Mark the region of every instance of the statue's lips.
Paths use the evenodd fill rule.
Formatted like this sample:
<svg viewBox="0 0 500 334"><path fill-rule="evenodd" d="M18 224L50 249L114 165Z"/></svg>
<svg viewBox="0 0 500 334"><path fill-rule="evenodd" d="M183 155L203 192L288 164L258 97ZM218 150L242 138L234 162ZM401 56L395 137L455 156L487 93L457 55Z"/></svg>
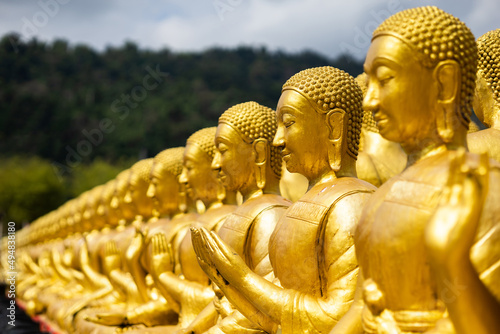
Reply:
<svg viewBox="0 0 500 334"><path fill-rule="evenodd" d="M373 114L373 118L377 124L378 126L381 123L385 123L387 121L387 117L382 113L381 112L377 112Z"/></svg>

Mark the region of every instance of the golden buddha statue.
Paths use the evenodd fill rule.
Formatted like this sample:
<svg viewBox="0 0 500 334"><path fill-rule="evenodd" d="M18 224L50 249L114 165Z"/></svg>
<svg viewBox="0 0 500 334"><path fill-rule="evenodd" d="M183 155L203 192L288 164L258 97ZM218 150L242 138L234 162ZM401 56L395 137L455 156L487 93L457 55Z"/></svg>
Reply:
<svg viewBox="0 0 500 334"><path fill-rule="evenodd" d="M178 325L173 328L164 328L165 333L188 326L196 317L214 298L214 293L210 286L208 278L198 264L189 233L185 235L181 243L174 249L176 245L169 245L164 232L151 233L150 266L152 276L160 290L171 304L176 304L176 308L179 309L179 318ZM179 178L180 182L186 184L187 193L191 199L201 201L206 209L191 226L202 226L210 230L217 231L227 216L237 208L233 203L236 203L235 193L226 192L217 175L212 169L211 165L215 152L215 147L214 143L216 128L212 127L197 131L188 138L184 152L183 170ZM174 272L175 251L177 253L182 277Z"/></svg>
<svg viewBox="0 0 500 334"><path fill-rule="evenodd" d="M468 134L467 138L469 150L474 153L487 152L490 157L500 162L500 66L500 29L489 32L480 37L477 41L478 51L478 67L474 100L474 111L479 119L488 129Z"/></svg>
<svg viewBox="0 0 500 334"><path fill-rule="evenodd" d="M123 231L126 232L133 228L133 238L129 242L130 246L125 250L119 250L118 243L113 240L109 241L107 246L109 259L116 258L115 267L112 271L115 278L120 270L120 266L124 261L135 282L137 299L128 297L127 307L123 308L109 308L100 312L89 312L84 316L90 321L110 327L122 325L144 325L148 327L171 324L178 318L172 314L172 309L163 297L159 297L155 287L147 283L149 275L149 267L150 259L148 255L147 248L151 234L162 228L167 230L170 237L174 238L179 229L175 222L170 224L176 217L180 221L187 217L192 217L179 211L179 204L181 197L178 176L182 169L182 160L184 148L175 148L163 151L153 159L149 159L141 164L138 163L131 168L133 174L129 178L131 187L127 191L123 202L132 204L143 208L138 211L144 217L149 211L149 216L153 216L146 224L142 223L142 218L137 217L136 221ZM80 319L80 328L89 328L89 324ZM123 278L120 285L122 290L126 289L125 278ZM116 256L120 253L125 255L122 261ZM168 217L174 215L173 220ZM146 205L140 204L147 201ZM115 282L120 280L114 278Z"/></svg>
<svg viewBox="0 0 500 334"><path fill-rule="evenodd" d="M281 149L289 172L303 174L309 180L309 188L303 197L289 207L278 223L269 241L269 254L275 278L274 284L253 272L235 252L218 237L203 230L197 233L198 238L193 242L200 258L218 277L212 278L224 293L228 289L237 291L240 297L234 300L231 293L227 293L228 298L241 312L267 332L274 332L279 324L283 333L324 333L330 330L349 308L354 298L358 269L354 249L354 232L360 213L360 209L376 188L372 185L356 178L356 161L362 116L362 93L354 78L342 71L332 67L319 67L302 71L291 77L284 85L277 109L278 128L274 140L274 146Z"/></svg>
<svg viewBox="0 0 500 334"><path fill-rule="evenodd" d="M356 166L357 174L358 178L366 181L378 187L393 176L398 174L406 167L407 159L406 155L399 144L388 140L381 136L377 127L376 123L370 110L365 110L363 114L363 125L361 131L359 150ZM366 82L367 78L365 73L364 73L355 78L365 96L367 88Z"/></svg>
<svg viewBox="0 0 500 334"><path fill-rule="evenodd" d="M126 173L123 179L128 179L128 183L123 200L119 202L119 206L136 213L134 222L106 241L104 256L104 269L115 289L121 292L121 298L117 300L116 307L110 307L106 310L101 309L88 311L77 320L80 328L90 325L83 320L86 318L103 325L113 326L145 322L150 319L133 318L132 313L138 313L138 309L143 309L150 299L150 292L146 279L147 273L139 261L143 250L144 236L141 230L145 220L153 216L154 201L147 195L150 184L150 176L153 165L153 159L143 159L132 166L127 178Z"/></svg>
<svg viewBox="0 0 500 334"><path fill-rule="evenodd" d="M484 158L464 152L461 159L457 158L466 145L467 128L469 123L475 82L477 52L474 36L460 20L435 7L422 7L403 11L388 18L374 31L372 41L364 65L368 78L368 89L364 101L364 108L372 111L381 135L387 139L400 143L408 156L408 167L400 174L390 179L379 188L364 207L355 238L356 253L361 270L356 298L349 311L330 333L398 333L447 332L450 326L444 319L447 311L458 333L490 333L498 330L500 326L492 322L499 312L492 302L491 294L500 297L498 259L498 219L500 212L500 168L491 159L489 173L489 190L486 196L476 235L463 234L461 238L452 238L445 232L459 215L449 215L447 220L438 221L443 215L439 214L431 219L448 184L453 183L457 172L484 168ZM454 191L463 191L458 187L453 187ZM467 196L474 193L465 189ZM486 331L484 324L492 325ZM496 312L495 317L491 317L491 311Z"/></svg>
<svg viewBox="0 0 500 334"><path fill-rule="evenodd" d="M165 150L157 154L154 159L155 161L151 175L152 179L148 195L154 199L157 204L157 213L160 218L156 221L148 224L148 232L146 238L147 249L143 253L142 259L145 267L149 272L150 270L152 251L151 237L159 232L164 233L174 252L174 257L172 260L174 264L174 272L180 275L181 271L177 251L186 233L186 228L195 222L198 217L195 201L187 194L185 184L179 181L183 168L183 163L185 147L178 147ZM171 301L173 307L177 307L175 302Z"/></svg>
<svg viewBox="0 0 500 334"><path fill-rule="evenodd" d="M221 179L227 190L241 192L243 203L224 222L218 232L219 237L230 245L245 259L245 263L259 276L271 278L272 268L269 258L268 241L279 218L291 203L279 195L279 181L281 172L282 160L279 148L272 145L277 125L274 111L255 102L249 102L232 106L220 116L215 138L216 152L211 167L218 170ZM218 287L214 287L216 297L182 333L206 333L218 332L230 333L261 332L261 327L251 321L233 307L227 299L234 301L242 296L235 290L231 292L224 291L224 296ZM215 268L209 268L200 262L209 277L213 282ZM195 235L201 230L194 227Z"/></svg>

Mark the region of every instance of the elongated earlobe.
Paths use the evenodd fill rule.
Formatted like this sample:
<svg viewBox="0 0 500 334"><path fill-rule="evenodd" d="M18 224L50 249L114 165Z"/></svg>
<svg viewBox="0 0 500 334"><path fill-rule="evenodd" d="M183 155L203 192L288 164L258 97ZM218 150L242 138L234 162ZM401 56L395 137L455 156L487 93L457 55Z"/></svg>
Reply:
<svg viewBox="0 0 500 334"><path fill-rule="evenodd" d="M343 140L342 139L345 132L345 125L344 121L345 117L345 111L341 109L333 109L327 113L326 118L327 124L330 131L330 136L329 138L330 144L328 147L328 154L329 164L332 170L336 172L340 170L341 167L342 147Z"/></svg>
<svg viewBox="0 0 500 334"><path fill-rule="evenodd" d="M269 160L269 146L267 140L262 138L259 138L253 142L253 149L256 154L255 167L255 172L256 182L259 189L263 189L266 184L266 165Z"/></svg>
<svg viewBox="0 0 500 334"><path fill-rule="evenodd" d="M438 101L439 109L436 116L436 124L439 135L444 142L448 143L452 141L459 118L454 114L460 111L456 109L456 100L458 95L460 84L460 68L457 62L450 60L439 63L434 71L434 75L438 83Z"/></svg>

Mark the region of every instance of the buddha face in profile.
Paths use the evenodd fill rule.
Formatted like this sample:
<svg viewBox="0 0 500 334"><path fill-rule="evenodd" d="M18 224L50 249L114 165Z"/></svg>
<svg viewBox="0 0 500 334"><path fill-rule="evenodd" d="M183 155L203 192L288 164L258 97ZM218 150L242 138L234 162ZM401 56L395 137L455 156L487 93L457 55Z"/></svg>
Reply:
<svg viewBox="0 0 500 334"><path fill-rule="evenodd" d="M433 90L429 89L434 83L432 69L424 67L416 57L413 51L406 43L395 37L387 35L383 35L374 39L371 45L366 58L364 68L369 77L367 93L364 102L364 107L371 110L381 135L389 140L397 142L405 142L411 139L420 140L427 137L431 131L434 120L431 94Z"/></svg>
<svg viewBox="0 0 500 334"><path fill-rule="evenodd" d="M364 108L372 111L375 120L382 136L389 140L401 143L412 143L416 145L428 139L438 143L449 143L453 141L455 134L468 126L471 110L471 98L475 83L476 49L473 35L465 25L457 19L437 8L429 6L405 10L390 17L376 29L363 67L368 77L368 87L364 102ZM463 39L455 38L457 34L465 36Z"/></svg>
<svg viewBox="0 0 500 334"><path fill-rule="evenodd" d="M153 160L150 177L151 181L146 195L153 200L154 209L157 215L167 215L171 214L177 210L179 205L179 198L180 186L178 180L178 176L182 169L182 162L184 147L178 147L165 150L159 153Z"/></svg>
<svg viewBox="0 0 500 334"><path fill-rule="evenodd" d="M219 170L219 177L225 187L231 191L237 191L246 187L248 182L254 177L254 172L253 168L254 154L251 144L247 143L241 136L238 131L228 124L222 123L217 128L216 136L215 142L217 149L212 165L214 169Z"/></svg>
<svg viewBox="0 0 500 334"><path fill-rule="evenodd" d="M274 146L281 148L286 167L291 173L300 173L311 181L316 180L333 171L338 172L342 165L348 166L347 160L355 161L357 154L360 131L359 122L362 118L361 107L362 91L350 75L336 68L326 66L304 70L294 75L284 84L281 96L276 111L278 127L273 143Z"/></svg>
<svg viewBox="0 0 500 334"><path fill-rule="evenodd" d="M311 103L301 94L294 90L285 90L279 99L276 112L278 121L278 128L274 142L274 145L281 147L284 162L288 171L292 173L300 173L308 178L309 174L316 174L319 170L323 170L328 167L328 152L327 145L322 145L319 143L328 143L329 139L329 130L325 121L325 116L315 111Z"/></svg>
<svg viewBox="0 0 500 334"><path fill-rule="evenodd" d="M223 192L222 185L217 175L211 167L215 149L214 143L216 128L212 127L197 131L188 138L184 153L183 164L183 170L179 178L180 182L185 184L187 193L193 200L200 200L207 204L217 198L218 193Z"/></svg>
<svg viewBox="0 0 500 334"><path fill-rule="evenodd" d="M151 168L152 168L153 158L141 160L135 164L131 168L130 185L128 190L130 198L136 208L138 214L144 217L148 217L152 215L153 207L153 202L151 198L147 196L147 191L149 187L150 183Z"/></svg>
<svg viewBox="0 0 500 334"><path fill-rule="evenodd" d="M228 191L238 191L246 193L256 186L262 190L266 184L266 175L271 172L274 178L280 179L282 161L279 149L271 146L277 126L274 111L255 102L246 102L234 106L225 111L219 119L219 124L216 131L215 138L216 151L212 164L212 168L218 171L221 181Z"/></svg>

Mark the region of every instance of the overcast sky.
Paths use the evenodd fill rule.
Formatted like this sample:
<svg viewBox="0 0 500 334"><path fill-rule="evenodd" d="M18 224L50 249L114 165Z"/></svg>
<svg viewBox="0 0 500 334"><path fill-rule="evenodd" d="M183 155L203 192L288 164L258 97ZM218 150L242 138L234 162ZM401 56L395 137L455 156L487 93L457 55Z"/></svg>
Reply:
<svg viewBox="0 0 500 334"><path fill-rule="evenodd" d="M0 36L10 32L18 32L25 40L35 36L41 40L50 41L56 38L63 38L73 44L83 43L103 51L107 45L119 46L128 40L136 42L142 48L158 49L167 47L175 51L202 50L213 46L234 47L239 45L256 46L265 46L269 49L296 52L306 49L313 50L332 58L347 50L359 59L363 59L369 44L371 32L386 17L402 9L424 5L435 5L463 20L477 37L490 30L500 28L500 0L494 0L313 0L0 0Z"/></svg>

